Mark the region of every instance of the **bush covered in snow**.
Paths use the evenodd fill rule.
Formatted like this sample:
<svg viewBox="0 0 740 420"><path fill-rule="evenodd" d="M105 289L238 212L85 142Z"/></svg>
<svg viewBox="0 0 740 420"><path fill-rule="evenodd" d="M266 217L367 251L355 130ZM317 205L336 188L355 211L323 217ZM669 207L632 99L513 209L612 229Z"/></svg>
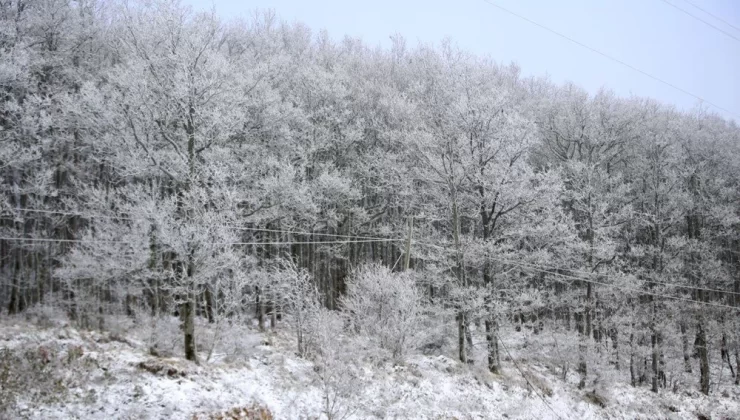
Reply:
<svg viewBox="0 0 740 420"><path fill-rule="evenodd" d="M356 332L375 340L381 349L389 351L394 359L400 360L414 344L417 337L415 332L418 328L422 310L421 295L412 277L408 272L394 273L387 267L375 264L359 267L347 281L347 294L342 300L343 308Z"/></svg>
<svg viewBox="0 0 740 420"><path fill-rule="evenodd" d="M38 405L59 403L64 400L69 389L84 383L90 371L98 365L96 359L87 356L83 347L73 343L65 344L58 341L40 343L33 347L11 348L0 348L0 418L14 418L25 416L24 412L29 408Z"/></svg>

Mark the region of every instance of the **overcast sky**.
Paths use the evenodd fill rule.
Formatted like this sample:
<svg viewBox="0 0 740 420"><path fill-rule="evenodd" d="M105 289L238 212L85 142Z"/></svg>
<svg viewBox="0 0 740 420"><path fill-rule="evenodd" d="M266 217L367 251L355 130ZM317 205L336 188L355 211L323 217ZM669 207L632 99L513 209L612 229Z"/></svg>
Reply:
<svg viewBox="0 0 740 420"><path fill-rule="evenodd" d="M340 39L346 35L360 38L372 46L390 44L389 36L397 32L405 37L409 46L419 43L436 43L448 36L461 48L483 55L488 55L501 62L517 62L525 75L549 75L554 82L571 81L593 92L605 86L624 96L633 94L652 97L684 109L693 107L699 102L693 98L500 10L481 0L369 0L365 1L327 0L310 1L302 0L183 0L197 9L208 9L214 5L218 13L225 18L249 14L255 9L273 9L280 19L290 22L303 22L316 31L326 29L333 38ZM699 10L684 0L488 0L655 76L740 115L740 31ZM740 29L740 0L689 0L695 4ZM734 39L665 3L671 3L731 34ZM732 116L715 109L726 118Z"/></svg>

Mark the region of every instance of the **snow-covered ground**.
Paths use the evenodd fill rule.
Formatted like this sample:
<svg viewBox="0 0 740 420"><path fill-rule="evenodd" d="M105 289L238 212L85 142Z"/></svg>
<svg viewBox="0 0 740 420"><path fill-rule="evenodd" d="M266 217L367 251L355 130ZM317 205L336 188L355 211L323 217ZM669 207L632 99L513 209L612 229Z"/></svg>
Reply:
<svg viewBox="0 0 740 420"><path fill-rule="evenodd" d="M214 418L231 412L231 418L260 418L256 413L269 411L274 419L303 419L326 418L326 396L335 404L332 409L335 418L532 419L695 419L703 417L714 419L740 419L740 390L731 387L707 397L693 391L663 391L657 396L646 388L635 388L619 383L600 387L597 391L605 406L600 406L571 383L565 383L540 359L518 357L529 352L521 339L505 342L518 364L505 357L503 374L494 376L486 372L483 363L465 367L448 355L411 355L401 366L390 363L363 365L358 378L342 384L347 389L335 389L323 381L312 363L295 356L293 338L285 332L262 334L251 328L225 332L238 346L215 348L210 361L197 365L177 357L154 357L149 354L144 328L128 328L126 333L113 334L78 330L62 323L39 324L22 318L5 318L0 323L0 396L0 406L9 418L60 419L173 419ZM531 388L521 373L526 375L535 389Z"/></svg>

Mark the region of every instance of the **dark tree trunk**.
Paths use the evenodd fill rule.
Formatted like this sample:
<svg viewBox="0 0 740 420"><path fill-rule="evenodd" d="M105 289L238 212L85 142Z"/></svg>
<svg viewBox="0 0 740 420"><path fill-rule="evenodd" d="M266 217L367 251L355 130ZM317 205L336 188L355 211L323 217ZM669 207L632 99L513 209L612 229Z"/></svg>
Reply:
<svg viewBox="0 0 740 420"><path fill-rule="evenodd" d="M184 338L184 347L186 359L198 363L195 333L195 324L196 298L194 282L195 268L193 260L193 253L192 250L188 257L186 286L187 290L185 295L186 299L182 306L182 318Z"/></svg>
<svg viewBox="0 0 740 420"><path fill-rule="evenodd" d="M465 319L464 311L460 310L457 315L458 331L458 344L459 360L463 363L467 363L468 361L466 345L466 328L467 322Z"/></svg>
<svg viewBox="0 0 740 420"><path fill-rule="evenodd" d="M262 294L261 288L257 287L256 290L256 301L257 309L258 327L260 331L265 331L265 310L264 297Z"/></svg>
<svg viewBox="0 0 740 420"><path fill-rule="evenodd" d="M619 331L617 327L613 327L610 332L611 332L612 347L614 354L614 365L616 370L619 371L621 366L620 362L619 345Z"/></svg>
<svg viewBox="0 0 740 420"><path fill-rule="evenodd" d="M185 358L188 360L197 362L197 358L195 338L195 327L194 323L195 317L195 304L193 296L188 296L187 301L181 304L181 313L183 326Z"/></svg>
<svg viewBox="0 0 740 420"><path fill-rule="evenodd" d="M492 315L485 321L486 336L488 347L488 366L490 373L500 373L500 357L498 341L498 325Z"/></svg>
<svg viewBox="0 0 740 420"><path fill-rule="evenodd" d="M204 293L204 297L206 309L206 315L209 323L215 323L214 304L215 297L211 290L211 285L206 285Z"/></svg>
<svg viewBox="0 0 740 420"><path fill-rule="evenodd" d="M653 320L653 324L651 330L651 362L653 374L652 377L651 390L656 393L658 392L659 386L660 377L659 356L660 351L658 341L658 336Z"/></svg>
<svg viewBox="0 0 740 420"><path fill-rule="evenodd" d="M736 386L740 386L740 343L736 343L735 348L735 363L736 367L735 384Z"/></svg>
<svg viewBox="0 0 740 420"><path fill-rule="evenodd" d="M700 391L706 395L709 395L710 378L709 365L709 361L707 343L706 335L701 320L697 324L696 346L700 367Z"/></svg>
<svg viewBox="0 0 740 420"><path fill-rule="evenodd" d="M20 284L22 257L22 250L18 247L15 251L13 275L10 291L10 300L8 306L8 313L12 315L21 312Z"/></svg>
<svg viewBox="0 0 740 420"><path fill-rule="evenodd" d="M680 330L682 337L682 344L684 367L684 371L687 373L692 373L691 358L691 354L687 329L686 323L682 320L680 323Z"/></svg>
<svg viewBox="0 0 740 420"><path fill-rule="evenodd" d="M721 339L721 360L726 361L730 370L732 376L735 377L735 372L728 349L727 344L727 340L726 333L723 331Z"/></svg>
<svg viewBox="0 0 740 420"><path fill-rule="evenodd" d="M635 361L635 347L634 332L631 332L629 341L630 343L630 380L631 386L635 387L637 384L636 366ZM634 324L633 327L634 329Z"/></svg>

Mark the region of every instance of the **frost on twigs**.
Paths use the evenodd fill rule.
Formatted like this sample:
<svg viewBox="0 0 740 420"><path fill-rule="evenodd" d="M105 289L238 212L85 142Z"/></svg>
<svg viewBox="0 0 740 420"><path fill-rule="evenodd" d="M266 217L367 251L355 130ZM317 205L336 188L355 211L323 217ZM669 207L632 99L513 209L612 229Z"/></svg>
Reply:
<svg viewBox="0 0 740 420"><path fill-rule="evenodd" d="M276 278L286 306L286 317L296 336L297 354L302 357L309 356L315 346L314 339L314 334L319 322L317 318L321 305L319 293L307 270L298 268L291 260L282 261L283 268L277 271Z"/></svg>
<svg viewBox="0 0 740 420"><path fill-rule="evenodd" d="M364 358L360 346L355 347L351 338L344 333L344 321L340 315L327 309L321 308L316 314L312 332L314 350L312 354L317 383L322 395L322 412L329 419L344 419L356 412L359 401L358 397L363 385L363 379L360 367Z"/></svg>
<svg viewBox="0 0 740 420"><path fill-rule="evenodd" d="M369 338L383 351L388 352L394 360L401 361L408 351L416 346L418 337L418 328L422 315L422 296L410 272L394 273L384 266L373 264L358 268L347 281L347 294L342 300L342 308L348 319L350 326L356 333Z"/></svg>
<svg viewBox="0 0 740 420"><path fill-rule="evenodd" d="M20 348L0 348L0 419L6 414L10 418L24 415L24 408L64 401L70 388L78 387L86 381L91 371L98 368L96 359L87 356L84 347L78 344L61 344L58 340Z"/></svg>

